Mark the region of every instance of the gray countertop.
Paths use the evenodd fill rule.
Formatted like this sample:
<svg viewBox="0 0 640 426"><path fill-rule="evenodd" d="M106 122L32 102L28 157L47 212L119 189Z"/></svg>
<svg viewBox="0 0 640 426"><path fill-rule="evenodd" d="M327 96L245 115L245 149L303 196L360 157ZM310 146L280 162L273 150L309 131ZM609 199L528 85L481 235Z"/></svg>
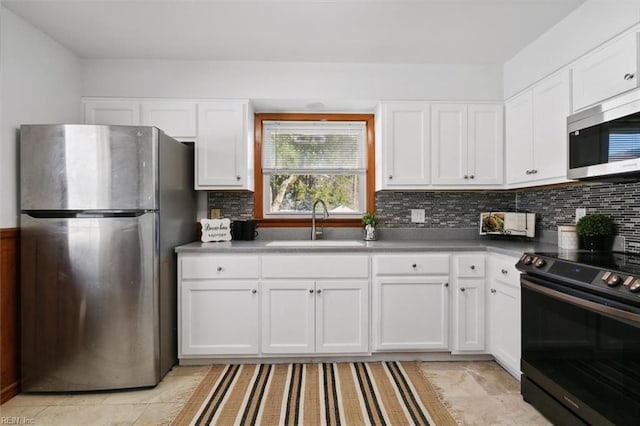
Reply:
<svg viewBox="0 0 640 426"><path fill-rule="evenodd" d="M513 256L519 256L524 252L556 251L558 247L553 244L534 241L516 241L485 239L453 240L399 240L361 241L362 245L352 246L326 245L328 240L323 240L315 247L312 242L304 242L305 246L292 246L272 245L273 241L260 240L252 241L238 241L203 243L198 241L176 247L175 252L180 253L213 253L217 254L242 253L264 254L269 253L311 253L334 252L353 253L357 252L366 253L382 253L416 251L488 251Z"/></svg>

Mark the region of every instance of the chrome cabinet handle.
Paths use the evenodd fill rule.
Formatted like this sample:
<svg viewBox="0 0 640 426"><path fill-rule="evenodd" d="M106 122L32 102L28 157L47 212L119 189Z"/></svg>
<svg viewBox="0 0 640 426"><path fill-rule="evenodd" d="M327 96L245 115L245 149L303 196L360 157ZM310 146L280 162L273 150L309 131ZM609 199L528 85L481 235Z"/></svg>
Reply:
<svg viewBox="0 0 640 426"><path fill-rule="evenodd" d="M236 176L236 180L241 180L241 176L237 175L239 176Z"/></svg>
<svg viewBox="0 0 640 426"><path fill-rule="evenodd" d="M315 290L311 289L310 288L309 293L313 294L311 293L314 293L314 291Z"/></svg>
<svg viewBox="0 0 640 426"><path fill-rule="evenodd" d="M490 292L495 294L496 292L496 290L492 288L491 290L490 288Z"/></svg>
<svg viewBox="0 0 640 426"><path fill-rule="evenodd" d="M218 272L220 272L224 269L220 266L218 266L217 269Z"/></svg>
<svg viewBox="0 0 640 426"><path fill-rule="evenodd" d="M388 178L389 179L393 179L393 175L389 175Z"/></svg>
<svg viewBox="0 0 640 426"><path fill-rule="evenodd" d="M527 170L524 172L528 175L532 174L532 171L531 170Z"/></svg>
<svg viewBox="0 0 640 426"><path fill-rule="evenodd" d="M445 287L449 287L449 283L445 283L444 285Z"/></svg>
<svg viewBox="0 0 640 426"><path fill-rule="evenodd" d="M257 290L256 289L252 289L251 292L252 294L256 294L257 292Z"/></svg>
<svg viewBox="0 0 640 426"><path fill-rule="evenodd" d="M475 265L471 265L470 268L471 270L475 270Z"/></svg>
<svg viewBox="0 0 640 426"><path fill-rule="evenodd" d="M635 76L635 74L631 73L627 73L624 75L624 79L626 80L630 80L634 78Z"/></svg>
<svg viewBox="0 0 640 426"><path fill-rule="evenodd" d="M474 175L470 175L470 179L474 179Z"/></svg>
<svg viewBox="0 0 640 426"><path fill-rule="evenodd" d="M412 264L412 268L415 268L413 269L417 268L417 264L413 263L415 264Z"/></svg>
<svg viewBox="0 0 640 426"><path fill-rule="evenodd" d="M501 269L501 273L505 275L508 273L508 270L504 269Z"/></svg>
<svg viewBox="0 0 640 426"><path fill-rule="evenodd" d="M323 292L321 291L323 290L319 289L315 292L319 295Z"/></svg>
<svg viewBox="0 0 640 426"><path fill-rule="evenodd" d="M534 170L531 170L532 174L537 174L538 171L536 169L532 169Z"/></svg>
<svg viewBox="0 0 640 426"><path fill-rule="evenodd" d="M468 175L464 175L463 179L464 178L465 179L469 179L469 176Z"/></svg>
<svg viewBox="0 0 640 426"><path fill-rule="evenodd" d="M465 292L465 288L463 287L464 288L460 288L461 292Z"/></svg>

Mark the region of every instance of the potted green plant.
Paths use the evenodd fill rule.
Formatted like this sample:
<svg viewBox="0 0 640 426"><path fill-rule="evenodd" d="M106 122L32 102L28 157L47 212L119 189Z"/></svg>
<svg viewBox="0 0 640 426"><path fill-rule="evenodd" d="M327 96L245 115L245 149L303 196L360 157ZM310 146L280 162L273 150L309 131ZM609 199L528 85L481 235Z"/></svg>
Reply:
<svg viewBox="0 0 640 426"><path fill-rule="evenodd" d="M376 231L376 227L379 222L379 218L375 212L369 213L363 214L362 220L363 228L364 226L363 232L364 240L372 241L377 239Z"/></svg>
<svg viewBox="0 0 640 426"><path fill-rule="evenodd" d="M576 224L576 231L580 239L582 247L580 248L591 250L605 250L609 248L611 244L614 231L614 226L612 221L608 216L601 214L593 214L582 217Z"/></svg>

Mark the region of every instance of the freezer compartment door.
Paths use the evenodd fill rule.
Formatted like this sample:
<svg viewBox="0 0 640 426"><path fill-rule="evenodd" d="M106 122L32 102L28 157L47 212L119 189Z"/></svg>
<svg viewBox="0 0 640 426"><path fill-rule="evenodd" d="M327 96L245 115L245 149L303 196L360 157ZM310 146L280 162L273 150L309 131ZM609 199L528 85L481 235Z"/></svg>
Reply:
<svg viewBox="0 0 640 426"><path fill-rule="evenodd" d="M157 149L158 129L151 127L78 125L22 125L20 137L21 210L157 210Z"/></svg>
<svg viewBox="0 0 640 426"><path fill-rule="evenodd" d="M38 218L21 215L22 391L77 391L152 386L159 382L158 280L157 237L158 213L149 213L128 217Z"/></svg>

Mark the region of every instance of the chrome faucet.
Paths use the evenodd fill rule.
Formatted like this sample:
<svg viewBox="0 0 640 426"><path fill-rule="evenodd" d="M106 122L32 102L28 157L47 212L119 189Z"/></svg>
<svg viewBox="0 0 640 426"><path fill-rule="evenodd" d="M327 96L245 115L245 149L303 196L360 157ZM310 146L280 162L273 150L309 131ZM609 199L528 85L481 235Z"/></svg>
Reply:
<svg viewBox="0 0 640 426"><path fill-rule="evenodd" d="M312 221L311 236L311 240L317 240L323 233L323 231L316 231L316 207L319 202L322 206L324 211L323 214L323 219L326 220L329 216L326 204L322 199L317 199L312 206Z"/></svg>

